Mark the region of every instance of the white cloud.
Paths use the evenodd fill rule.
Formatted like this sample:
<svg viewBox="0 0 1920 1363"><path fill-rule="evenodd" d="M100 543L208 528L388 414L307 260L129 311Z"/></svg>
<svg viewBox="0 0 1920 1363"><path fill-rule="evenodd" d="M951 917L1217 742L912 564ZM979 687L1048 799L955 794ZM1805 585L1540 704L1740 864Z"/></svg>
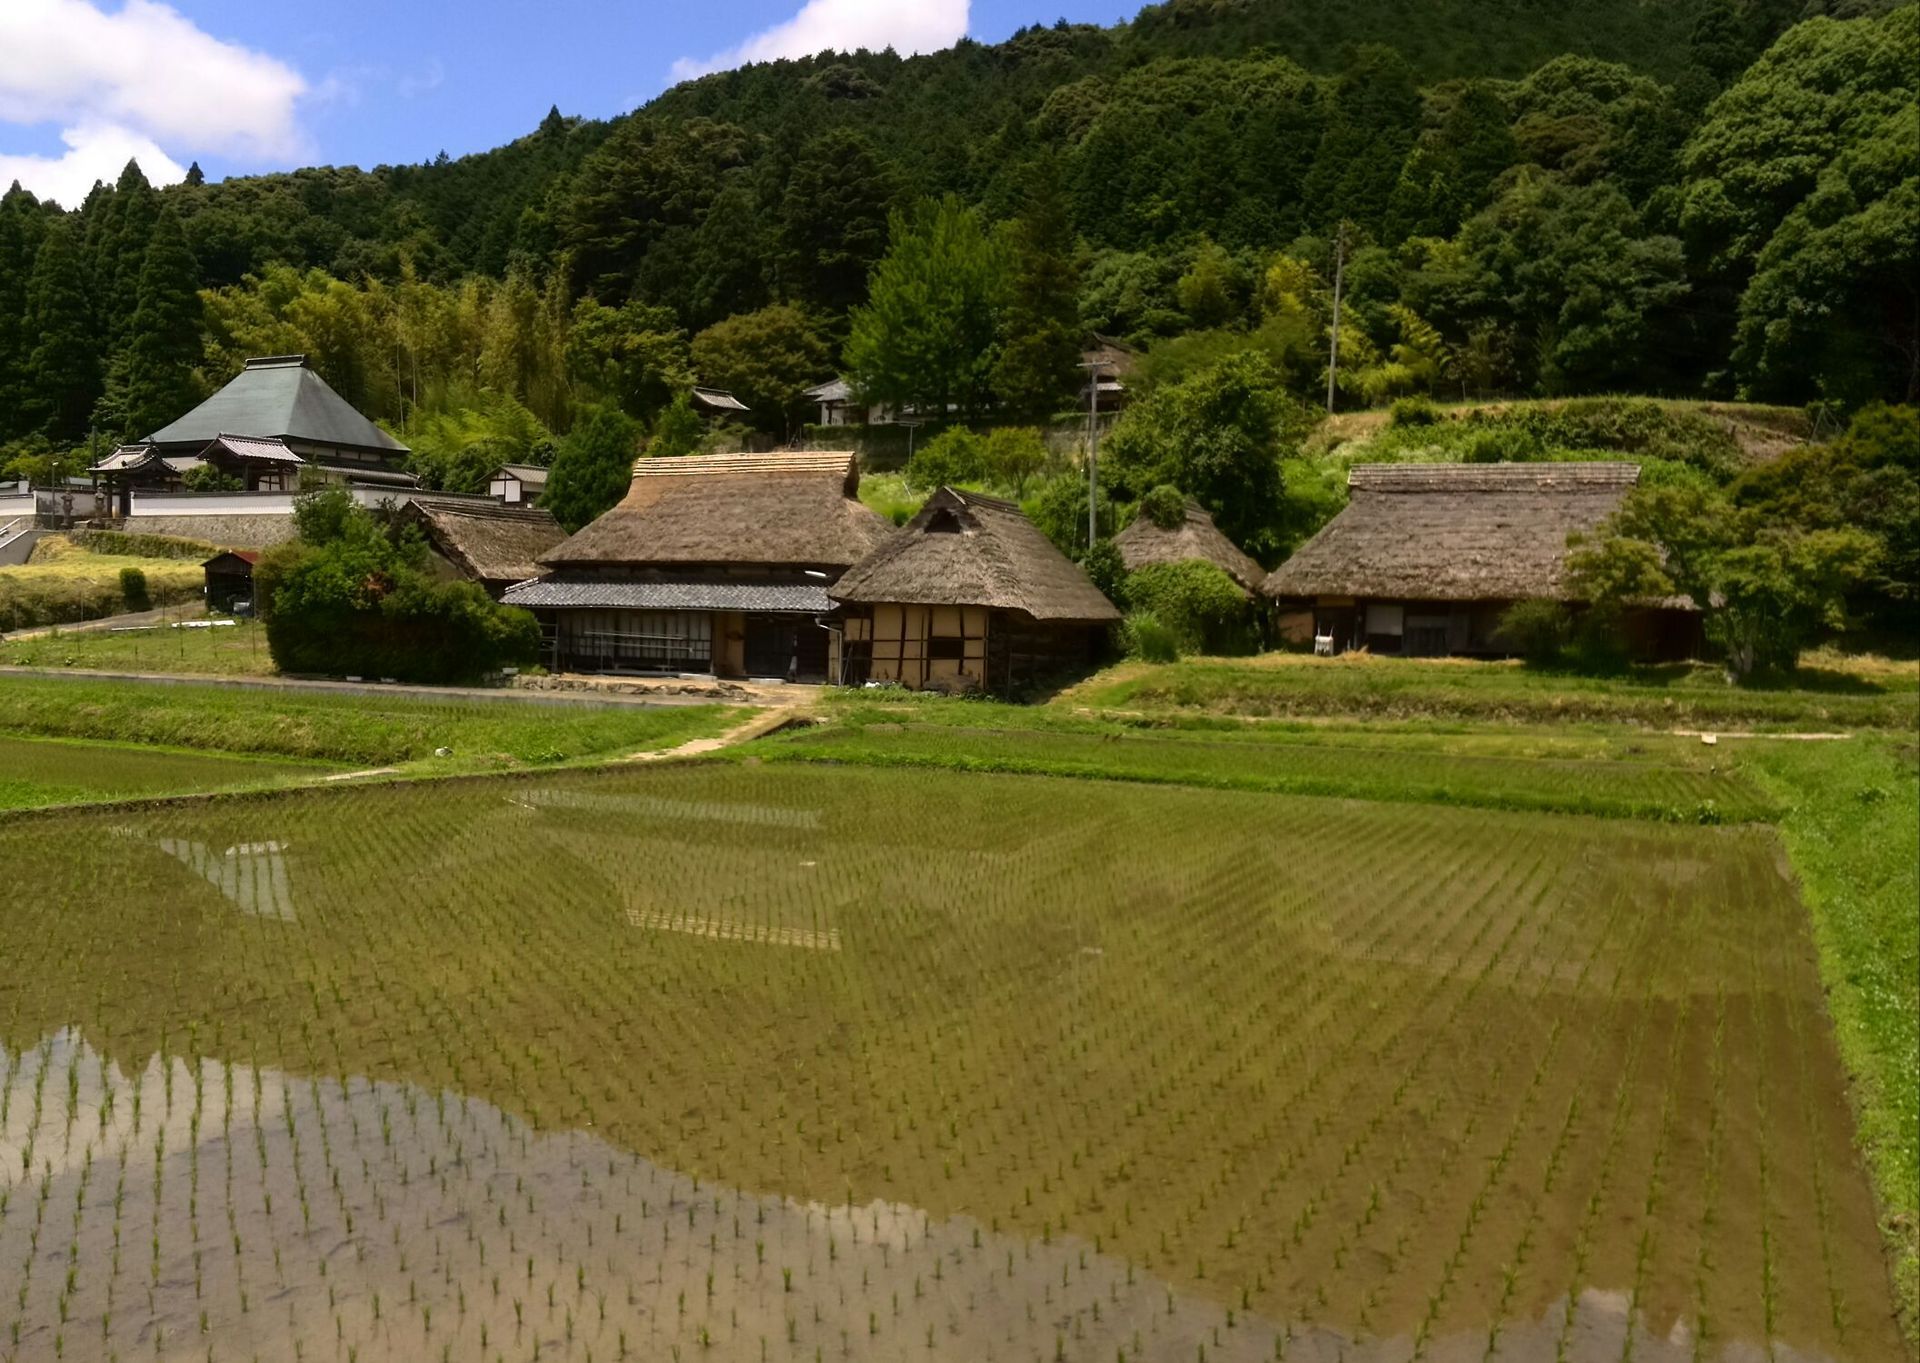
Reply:
<svg viewBox="0 0 1920 1363"><path fill-rule="evenodd" d="M75 131L63 134L78 155L75 137L82 129L91 146L102 129L120 129L119 136L140 135L180 150L279 159L296 158L308 149L296 119L296 103L308 92L307 82L296 70L276 58L209 35L169 6L150 0L129 0L113 14L86 0L0 0L0 122L27 124L60 123ZM150 178L157 178L143 156L142 164Z"/></svg>
<svg viewBox="0 0 1920 1363"><path fill-rule="evenodd" d="M752 62L809 56L825 51L879 50L890 47L904 55L935 51L952 45L967 33L971 0L808 0L792 19L753 35L739 45L705 60L682 58L673 65L673 78L683 80Z"/></svg>
<svg viewBox="0 0 1920 1363"><path fill-rule="evenodd" d="M17 179L27 189L42 199L51 199L68 208L78 208L97 179L112 184L129 160L136 160L150 183L173 184L184 178L185 169L170 157L151 137L111 124L89 124L64 130L61 137L69 149L61 156L11 155L0 152L0 189Z"/></svg>

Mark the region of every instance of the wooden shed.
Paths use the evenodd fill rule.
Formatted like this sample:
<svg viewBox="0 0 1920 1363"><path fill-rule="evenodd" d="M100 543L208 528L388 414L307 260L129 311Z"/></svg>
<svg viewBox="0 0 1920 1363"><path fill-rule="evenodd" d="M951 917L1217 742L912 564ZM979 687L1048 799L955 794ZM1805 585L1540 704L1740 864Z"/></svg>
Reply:
<svg viewBox="0 0 1920 1363"><path fill-rule="evenodd" d="M937 491L916 517L830 589L842 621L841 674L846 683L891 682L915 689L1006 692L1096 661L1119 612L1077 565L1067 558L1010 502L948 487Z"/></svg>
<svg viewBox="0 0 1920 1363"><path fill-rule="evenodd" d="M1325 639L1333 652L1365 647L1371 652L1412 656L1500 656L1512 651L1497 629L1505 609L1521 599L1552 599L1580 607L1566 577L1569 535L1597 532L1639 482L1639 465L1623 462L1544 462L1540 463L1356 465L1349 473L1349 505L1266 579L1262 589L1279 606L1281 636L1298 643ZM1639 652L1655 656L1686 656L1698 637L1698 615L1687 602L1663 602L1636 611L1627 626Z"/></svg>
<svg viewBox="0 0 1920 1363"><path fill-rule="evenodd" d="M208 612L232 614L237 601L253 602L254 593L253 570L260 556L258 552L247 550L228 550L204 562L205 594Z"/></svg>

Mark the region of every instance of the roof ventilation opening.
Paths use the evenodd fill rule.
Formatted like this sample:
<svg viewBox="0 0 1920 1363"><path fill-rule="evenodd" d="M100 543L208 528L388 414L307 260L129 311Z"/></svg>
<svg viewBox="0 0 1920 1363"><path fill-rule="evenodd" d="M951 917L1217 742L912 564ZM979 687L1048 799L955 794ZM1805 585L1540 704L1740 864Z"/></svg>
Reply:
<svg viewBox="0 0 1920 1363"><path fill-rule="evenodd" d="M924 529L926 533L959 533L962 529L959 519L951 509L941 508L930 517Z"/></svg>

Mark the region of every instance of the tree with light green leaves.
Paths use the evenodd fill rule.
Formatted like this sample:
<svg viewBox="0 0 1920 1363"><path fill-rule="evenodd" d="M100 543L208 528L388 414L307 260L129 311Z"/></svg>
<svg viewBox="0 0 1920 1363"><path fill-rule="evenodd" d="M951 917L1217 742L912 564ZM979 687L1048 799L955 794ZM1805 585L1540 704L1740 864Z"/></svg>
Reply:
<svg viewBox="0 0 1920 1363"><path fill-rule="evenodd" d="M956 197L950 196L893 215L889 251L872 272L868 303L854 311L845 357L857 390L866 400L935 416L976 414L991 401L1001 319L1009 282L1008 254L1003 237L989 229L979 214Z"/></svg>
<svg viewBox="0 0 1920 1363"><path fill-rule="evenodd" d="M692 364L702 383L730 391L751 409L751 422L774 435L789 436L806 415L806 390L830 376L831 354L819 331L802 311L791 304L778 304L718 321L695 336L691 348Z"/></svg>

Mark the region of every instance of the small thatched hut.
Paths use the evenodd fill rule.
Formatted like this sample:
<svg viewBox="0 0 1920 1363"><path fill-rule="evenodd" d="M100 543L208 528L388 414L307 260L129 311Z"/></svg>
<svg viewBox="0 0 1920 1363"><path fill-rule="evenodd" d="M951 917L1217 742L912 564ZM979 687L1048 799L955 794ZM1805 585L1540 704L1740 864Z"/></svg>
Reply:
<svg viewBox="0 0 1920 1363"><path fill-rule="evenodd" d="M892 527L857 498L859 471L856 455L846 452L727 454L638 460L628 493L620 504L545 555L546 577L509 589L503 600L535 610L547 631L549 663L555 670L709 672L722 676L824 681L832 677L828 587L884 540Z"/></svg>
<svg viewBox="0 0 1920 1363"><path fill-rule="evenodd" d="M1011 502L942 487L916 517L830 589L843 618L842 676L850 684L889 680L916 689L1009 691L1047 674L1082 666L1098 657L1108 625L1120 617L1114 605Z"/></svg>
<svg viewBox="0 0 1920 1363"><path fill-rule="evenodd" d="M415 496L400 513L422 530L430 549L446 575L476 581L497 599L510 587L541 575L540 559L566 539L565 532L549 512L535 508L503 505L488 498Z"/></svg>
<svg viewBox="0 0 1920 1363"><path fill-rule="evenodd" d="M1349 505L1266 579L1262 589L1281 609L1280 633L1291 641L1330 640L1332 651L1364 647L1373 652L1413 656L1500 655L1511 651L1496 628L1504 610L1518 600L1544 598L1579 605L1565 580L1569 534L1595 532L1621 505L1640 477L1639 465L1621 462L1462 464L1357 465L1349 472ZM1681 603L1650 607L1629 624L1640 652L1683 656L1692 643L1698 618Z"/></svg>
<svg viewBox="0 0 1920 1363"><path fill-rule="evenodd" d="M1218 566L1251 598L1259 591L1266 570L1229 540L1198 502L1188 499L1183 520L1172 528L1161 527L1144 514L1137 516L1112 542L1129 572L1153 565L1171 564L1199 560Z"/></svg>

